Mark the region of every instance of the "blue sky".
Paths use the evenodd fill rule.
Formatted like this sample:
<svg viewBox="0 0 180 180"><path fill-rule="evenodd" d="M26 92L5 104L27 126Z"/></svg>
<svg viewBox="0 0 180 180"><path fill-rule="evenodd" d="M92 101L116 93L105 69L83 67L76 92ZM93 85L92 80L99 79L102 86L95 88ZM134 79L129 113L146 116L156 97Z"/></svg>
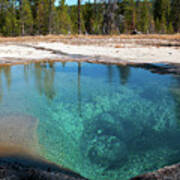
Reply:
<svg viewBox="0 0 180 180"><path fill-rule="evenodd" d="M68 4L68 5L74 5L77 4L77 0L66 0L66 4ZM83 5L85 2L88 2L89 0L81 0ZM58 2L59 0L56 0ZM56 4L58 4L56 3ZM90 0L91 1L91 0Z"/></svg>
<svg viewBox="0 0 180 180"><path fill-rule="evenodd" d="M66 0L66 3L69 5L77 4L77 0Z"/></svg>
<svg viewBox="0 0 180 180"><path fill-rule="evenodd" d="M77 0L65 0L66 4L71 5L77 4ZM54 4L58 5L58 1L60 0L56 0L56 3Z"/></svg>

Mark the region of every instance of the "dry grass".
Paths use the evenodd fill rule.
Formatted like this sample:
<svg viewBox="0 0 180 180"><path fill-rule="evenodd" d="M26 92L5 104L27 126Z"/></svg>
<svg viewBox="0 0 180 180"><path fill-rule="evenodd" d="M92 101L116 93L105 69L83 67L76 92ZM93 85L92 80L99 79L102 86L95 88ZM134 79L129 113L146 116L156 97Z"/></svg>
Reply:
<svg viewBox="0 0 180 180"><path fill-rule="evenodd" d="M61 42L65 44L84 46L89 45L102 46L118 48L123 48L127 46L130 47L143 46L152 47L162 47L173 46L179 48L180 46L180 34L166 35L160 35L156 34L150 35L142 35L144 34L138 35L131 35L124 34L120 35L70 35L56 35L38 36L34 36L14 37L0 37L0 43L20 43L25 42L30 43L47 42L51 43L56 42Z"/></svg>
<svg viewBox="0 0 180 180"><path fill-rule="evenodd" d="M121 45L115 45L115 48L123 48L123 46Z"/></svg>
<svg viewBox="0 0 180 180"><path fill-rule="evenodd" d="M56 35L38 36L33 36L15 37L0 37L0 42L30 42L36 42L43 41L54 42L62 40L82 39L88 40L89 39L146 39L169 40L173 40L180 41L180 34L166 35L153 34L149 35L143 35L145 34L137 35L129 35L123 34L121 35Z"/></svg>

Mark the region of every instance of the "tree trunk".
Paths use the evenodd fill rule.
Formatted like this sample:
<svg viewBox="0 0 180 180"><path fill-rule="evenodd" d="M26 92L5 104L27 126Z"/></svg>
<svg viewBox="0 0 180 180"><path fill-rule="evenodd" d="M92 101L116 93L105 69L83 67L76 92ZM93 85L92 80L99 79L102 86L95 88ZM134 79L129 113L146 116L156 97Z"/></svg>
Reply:
<svg viewBox="0 0 180 180"><path fill-rule="evenodd" d="M49 13L48 22L49 20L48 25L48 30L49 32L47 33L52 34L52 0L50 0L49 3Z"/></svg>
<svg viewBox="0 0 180 180"><path fill-rule="evenodd" d="M21 30L21 35L24 36L25 34L24 22L23 11L23 6L22 8L23 4L23 0L21 0L19 1L20 7L20 16Z"/></svg>
<svg viewBox="0 0 180 180"><path fill-rule="evenodd" d="M78 34L81 34L81 0L78 0Z"/></svg>

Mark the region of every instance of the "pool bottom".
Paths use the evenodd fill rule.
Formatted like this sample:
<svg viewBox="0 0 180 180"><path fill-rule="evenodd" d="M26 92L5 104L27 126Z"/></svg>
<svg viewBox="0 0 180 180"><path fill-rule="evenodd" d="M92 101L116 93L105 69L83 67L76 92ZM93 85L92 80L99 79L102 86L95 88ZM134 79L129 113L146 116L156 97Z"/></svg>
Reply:
<svg viewBox="0 0 180 180"><path fill-rule="evenodd" d="M121 88L118 93L111 95L105 93L101 96L94 94L94 100L92 97L91 103L89 102L84 103L81 109L81 114L77 111L77 107L72 104L66 103L52 104L48 108L48 116L44 117L42 123L39 127L38 131L40 139L40 143L44 148L43 156L49 160L57 163L69 168L87 178L92 179L104 180L105 179L123 179L125 180L143 173L153 171L170 164L179 162L180 152L180 146L178 140L180 137L180 132L177 128L175 119L172 113L173 109L171 104L167 104L169 97L167 96L167 101L160 101L155 104L150 100L148 100L141 96L141 91L137 89L135 91L128 88ZM160 108L165 106L168 107L166 111ZM134 111L135 107L140 111ZM153 117L157 117L157 119L150 119ZM157 113L157 108L159 112Z"/></svg>
<svg viewBox="0 0 180 180"><path fill-rule="evenodd" d="M38 127L29 134L36 135L36 142L32 141L32 149L38 147L38 154L44 158L50 161L74 171L89 179L93 179L103 180L110 179L114 180L118 179L128 179L137 175L158 169L166 165L170 165L179 162L180 153L179 149L180 127L179 105L180 103L179 89L180 89L178 76L162 76L151 73L142 69L127 67L69 63L62 66L57 63L48 65L39 63L26 66L22 66L12 67L12 72L8 70L8 74L2 69L0 80L0 115L5 116L10 116L16 113L33 117L38 120ZM17 127L16 121L11 121L11 126ZM28 124L34 121L26 121L23 117L23 122ZM17 132L14 136L19 137Z"/></svg>

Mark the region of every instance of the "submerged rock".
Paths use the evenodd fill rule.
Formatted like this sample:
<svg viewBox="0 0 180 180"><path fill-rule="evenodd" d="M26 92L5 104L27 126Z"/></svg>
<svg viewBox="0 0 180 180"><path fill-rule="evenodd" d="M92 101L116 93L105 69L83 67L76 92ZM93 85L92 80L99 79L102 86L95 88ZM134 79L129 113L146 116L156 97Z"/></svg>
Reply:
<svg viewBox="0 0 180 180"><path fill-rule="evenodd" d="M95 141L89 148L88 153L88 157L92 163L94 163L98 164L102 166L109 166L113 163L117 161L119 161L123 159L127 156L127 149L125 143L114 136L107 136L103 135L105 136L99 136Z"/></svg>
<svg viewBox="0 0 180 180"><path fill-rule="evenodd" d="M121 122L119 122L115 123L115 122L111 115L107 113L97 116L94 120L90 121L86 121L84 125L84 131L81 140L81 149L84 156L89 159L91 163L96 164L102 167L106 168L110 166L115 162L119 162L127 157L127 148L125 143L123 140L123 128Z"/></svg>

